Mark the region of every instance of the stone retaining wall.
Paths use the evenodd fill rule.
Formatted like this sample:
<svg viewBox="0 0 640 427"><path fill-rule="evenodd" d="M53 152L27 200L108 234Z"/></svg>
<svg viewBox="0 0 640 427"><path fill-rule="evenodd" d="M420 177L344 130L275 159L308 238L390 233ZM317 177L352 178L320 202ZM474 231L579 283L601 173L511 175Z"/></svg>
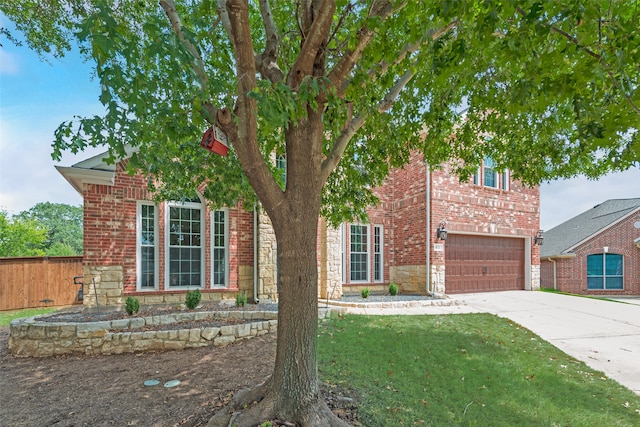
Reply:
<svg viewBox="0 0 640 427"><path fill-rule="evenodd" d="M42 357L75 353L90 355L169 350L208 346L220 346L229 344L239 340L277 332L277 312L269 311L214 311L212 312L188 312L146 317L93 322L48 322L35 320L35 317L12 320L10 326L9 351L18 356ZM146 326L167 325L182 322L221 319L225 318L244 319L248 322L217 327L201 327L188 329L140 330Z"/></svg>

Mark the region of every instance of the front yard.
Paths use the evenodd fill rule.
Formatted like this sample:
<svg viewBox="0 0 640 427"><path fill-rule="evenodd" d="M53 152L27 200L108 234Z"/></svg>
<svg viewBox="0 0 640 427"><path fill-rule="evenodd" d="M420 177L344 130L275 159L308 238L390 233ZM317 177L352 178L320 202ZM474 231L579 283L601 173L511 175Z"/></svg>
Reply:
<svg viewBox="0 0 640 427"><path fill-rule="evenodd" d="M543 341L529 331L507 320L486 314L438 316L335 316L320 326L319 365L321 378L333 393L331 400L346 403L336 409L350 420L355 413L361 426L515 425L540 426L640 426L640 397ZM210 347L164 352L102 356L66 356L46 358L15 358L6 352L8 329L0 326L0 401L3 405L3 421L9 425L144 425L203 425L233 391L261 382L270 372L274 361L275 337L265 336L223 347ZM177 387L163 388L162 383L176 379L181 382ZM159 379L159 386L145 387L144 380Z"/></svg>

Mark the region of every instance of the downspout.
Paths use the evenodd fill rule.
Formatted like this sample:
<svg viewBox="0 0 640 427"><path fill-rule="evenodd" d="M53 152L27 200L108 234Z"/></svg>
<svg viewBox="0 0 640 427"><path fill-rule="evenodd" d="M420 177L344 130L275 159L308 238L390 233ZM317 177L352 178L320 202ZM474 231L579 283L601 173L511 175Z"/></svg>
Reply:
<svg viewBox="0 0 640 427"><path fill-rule="evenodd" d="M258 248L259 241L258 236L259 229L258 222L257 204L254 204L254 257L253 280L253 296L254 304L259 304L258 293L258 271L259 267L258 254L259 253Z"/></svg>
<svg viewBox="0 0 640 427"><path fill-rule="evenodd" d="M548 258L548 261L552 262L553 266L553 289L556 290L557 290L557 277L556 260L555 260L552 258Z"/></svg>
<svg viewBox="0 0 640 427"><path fill-rule="evenodd" d="M430 174L430 165L425 161L426 172L425 173L425 188L426 210L426 232L425 237L426 269L426 294L433 297L434 293L432 287L431 276L430 271L431 267L430 263L431 241L430 243L431 231L430 219L431 197Z"/></svg>

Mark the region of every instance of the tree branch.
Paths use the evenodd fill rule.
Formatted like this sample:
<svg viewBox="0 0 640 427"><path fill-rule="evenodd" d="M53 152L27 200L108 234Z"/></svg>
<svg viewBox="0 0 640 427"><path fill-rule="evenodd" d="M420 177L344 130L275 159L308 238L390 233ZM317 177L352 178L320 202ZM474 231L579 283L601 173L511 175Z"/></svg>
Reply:
<svg viewBox="0 0 640 427"><path fill-rule="evenodd" d="M223 26L228 36L234 50L235 50L234 39L233 41L231 24L226 4L226 0L217 0L218 8L218 12Z"/></svg>
<svg viewBox="0 0 640 427"><path fill-rule="evenodd" d="M182 30L182 23L173 0L160 0L159 4L162 7L170 22L173 30L195 59L195 63L192 64L192 68L198 76L202 84L203 89L206 93L208 85L208 77L205 70L203 61L196 47L187 39L186 39Z"/></svg>
<svg viewBox="0 0 640 427"><path fill-rule="evenodd" d="M387 93L383 99L378 105L377 111L381 113L389 110L402 90L411 80L415 75L417 71L417 66L416 68L415 63L395 84Z"/></svg>
<svg viewBox="0 0 640 427"><path fill-rule="evenodd" d="M336 140L328 156L323 160L322 167L322 177L326 180L330 174L335 168L339 162L349 142L355 134L364 124L369 114L365 112L352 119ZM378 105L376 111L379 113L383 113L391 107L402 90L411 80L416 75L417 69L414 63L413 65L394 85L387 93L383 99Z"/></svg>
<svg viewBox="0 0 640 427"><path fill-rule="evenodd" d="M343 129L333 145L331 151L323 161L321 168L321 176L322 182L326 182L329 176L336 167L341 159L348 144L356 133L364 124L368 116L366 112L352 119L347 126Z"/></svg>
<svg viewBox="0 0 640 427"><path fill-rule="evenodd" d="M243 0L227 0L226 8L231 26L231 37L235 47L234 52L238 85L237 99L235 111L237 122L237 135L233 141L235 150L242 168L259 198L267 209L274 209L284 203L284 197L282 191L274 178L261 153L257 136L257 109L256 100L248 96L256 87L256 68L251 35L248 6L247 2ZM234 129L230 111L221 110L216 117L223 125L223 129Z"/></svg>
<svg viewBox="0 0 640 427"><path fill-rule="evenodd" d="M364 50L372 40L374 35L374 31L366 27L362 27L358 32L358 38L355 48L344 55L329 74L328 77L332 82L336 88L341 88L344 82L351 71L360 58ZM404 2L396 10L388 0L380 3L373 9L369 12L369 17L377 16L384 20L388 18L393 12L404 6ZM343 92L339 92L338 96L342 95Z"/></svg>
<svg viewBox="0 0 640 427"><path fill-rule="evenodd" d="M306 75L311 75L316 58L319 50L326 41L326 37L328 33L333 20L333 15L335 11L335 1L329 0L323 0L318 10L319 11L312 24L308 34L304 41L300 52L296 61L293 65L287 78L289 87L295 90Z"/></svg>
<svg viewBox="0 0 640 427"><path fill-rule="evenodd" d="M459 20L454 20L446 26L442 28L430 30L426 37L411 44L405 45L403 49L395 60L391 62L384 62L379 64L378 67L369 70L368 75L369 77L368 82L376 81L375 74L384 74L392 66L398 65L401 62L409 55L415 52L423 46L424 46L426 41L434 41L438 39L455 27L459 24ZM344 81L338 91L339 96L345 92L352 80L350 79Z"/></svg>
<svg viewBox="0 0 640 427"><path fill-rule="evenodd" d="M260 9L263 20L266 36L266 45L264 51L261 55L256 55L256 65L259 72L273 83L283 81L284 74L277 64L277 59L280 41L277 32L273 19L269 2L268 0L260 0Z"/></svg>
<svg viewBox="0 0 640 427"><path fill-rule="evenodd" d="M549 28L553 32L563 37L590 56L597 60L603 67L609 76L615 86L623 95L623 96L631 107L636 113L640 114L640 109L634 102L630 95L626 93L622 88L619 81L616 78L614 73L601 55L595 52L584 45L581 44L577 38L552 24L541 22L541 24ZM526 11L520 7L517 7L516 10L521 16L526 17Z"/></svg>

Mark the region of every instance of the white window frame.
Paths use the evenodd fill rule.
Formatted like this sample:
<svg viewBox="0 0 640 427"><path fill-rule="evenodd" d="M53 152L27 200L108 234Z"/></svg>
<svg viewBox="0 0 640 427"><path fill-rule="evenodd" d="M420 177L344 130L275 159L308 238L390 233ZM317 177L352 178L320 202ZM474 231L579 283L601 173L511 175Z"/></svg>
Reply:
<svg viewBox="0 0 640 427"><path fill-rule="evenodd" d="M342 223L340 228L341 246L341 280L343 284L347 282L346 277L347 267L346 269L347 261L346 257L347 251L347 230L348 224Z"/></svg>
<svg viewBox="0 0 640 427"><path fill-rule="evenodd" d="M488 157L483 158L482 175L483 184L485 187L499 189L500 187L500 182L497 171L495 170L494 161ZM486 180L488 170L493 176L493 180L496 185L490 186L492 185L487 185ZM487 165L488 161L491 162L491 167L488 168Z"/></svg>
<svg viewBox="0 0 640 427"><path fill-rule="evenodd" d="M371 231L369 225L356 223L357 224L349 224L349 229L349 283L370 283L371 269ZM366 252L352 252L351 247L353 236L351 229L352 226L363 227L364 231L363 235L366 236L367 241L365 245ZM352 279L353 271L352 266L352 262L351 258L353 254L365 254L365 261L366 259L365 268L366 268L365 275L365 279L360 279L356 280Z"/></svg>
<svg viewBox="0 0 640 427"><path fill-rule="evenodd" d="M210 270L210 284L211 288L229 288L229 212L228 208L221 208L223 209L210 210L210 255L211 263ZM224 213L224 239L224 283L220 284L214 282L215 278L214 270L215 266L214 257L214 250L221 247L215 245L216 242L214 216L217 211Z"/></svg>
<svg viewBox="0 0 640 427"><path fill-rule="evenodd" d="M501 173L497 172L494 167L490 168L493 170L494 178L496 185L494 186L490 186L486 185L485 174L486 174L485 165L485 160L489 158L484 158L481 165L473 175L473 184L476 185L488 188L491 188L499 190L510 191L510 172L507 168Z"/></svg>
<svg viewBox="0 0 640 427"><path fill-rule="evenodd" d="M166 203L165 216L165 290L175 290L192 289L196 288L200 289L204 288L205 282L205 261L206 233L205 208L203 202L189 202L171 201ZM201 280L198 286L191 285L183 286L171 286L170 282L171 272L171 261L170 254L172 246L170 244L170 224L171 220L170 215L171 207L194 209L200 210L200 220L201 224L200 229L200 276Z"/></svg>
<svg viewBox="0 0 640 427"><path fill-rule="evenodd" d="M510 189L510 172L507 168L501 173L501 178L502 190L507 191L511 190Z"/></svg>
<svg viewBox="0 0 640 427"><path fill-rule="evenodd" d="M384 229L383 225L378 224L374 224L372 228L373 234L372 242L373 266L372 271L373 283L379 283L384 282ZM380 255L379 256L380 278L376 278L376 255ZM376 230L379 234L379 251L376 251Z"/></svg>
<svg viewBox="0 0 640 427"><path fill-rule="evenodd" d="M138 201L136 209L136 287L137 291L153 291L158 289L159 285L159 230L159 218L158 220L159 211L158 206L151 202L147 201ZM154 242L153 246L154 250L154 287L142 287L142 249L143 245L142 238L142 206L149 206L154 208L154 217L153 230L154 236L153 238ZM146 247L150 247L150 245L145 245Z"/></svg>

